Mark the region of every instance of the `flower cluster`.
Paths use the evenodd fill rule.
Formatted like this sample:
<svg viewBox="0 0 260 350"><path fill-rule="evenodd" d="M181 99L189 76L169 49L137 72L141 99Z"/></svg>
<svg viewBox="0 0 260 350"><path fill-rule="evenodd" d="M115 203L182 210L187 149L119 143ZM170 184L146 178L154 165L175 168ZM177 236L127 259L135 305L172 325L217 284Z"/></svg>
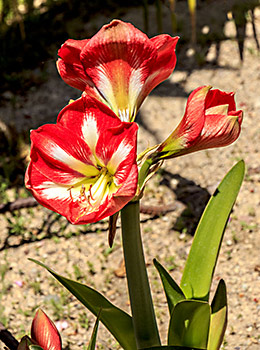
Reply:
<svg viewBox="0 0 260 350"><path fill-rule="evenodd" d="M26 186L42 205L63 215L73 224L81 224L95 222L118 212L138 194L138 168L136 150L138 126L134 121L137 112L145 98L153 89L173 72L176 62L175 48L179 38L166 35L159 35L150 39L132 25L115 19L109 24L102 27L99 32L90 39L82 40L67 40L59 51L58 70L63 80L70 85L82 91L81 97L68 105L60 112L56 124L44 125L31 133L31 160L26 173L25 180ZM166 140L149 152L150 164L158 164L165 159L208 148L224 146L234 142L239 135L242 118L242 111L236 111L233 93L227 93L201 86L190 94L184 116L179 125Z"/></svg>

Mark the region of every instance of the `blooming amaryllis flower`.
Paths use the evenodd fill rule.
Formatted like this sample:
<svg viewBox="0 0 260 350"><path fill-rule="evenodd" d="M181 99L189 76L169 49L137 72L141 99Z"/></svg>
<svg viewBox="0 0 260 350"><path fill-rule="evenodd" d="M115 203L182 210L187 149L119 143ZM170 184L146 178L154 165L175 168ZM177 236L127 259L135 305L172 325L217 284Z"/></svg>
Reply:
<svg viewBox="0 0 260 350"><path fill-rule="evenodd" d="M234 97L234 92L223 92L217 89L213 89L209 86L202 86L192 92L188 99L184 116L180 123L170 136L159 146L153 156L160 159L171 158L197 151L205 149L226 146L234 142L240 135L243 111L236 109Z"/></svg>
<svg viewBox="0 0 260 350"><path fill-rule="evenodd" d="M172 37L168 35L159 35L150 39L142 32L134 27L132 24L123 22L119 20L114 20L110 23L102 27L98 33L88 40L67 40L62 46L58 53L60 57L57 63L58 70L61 76L66 83L80 90L87 92L88 95L93 96L109 106L122 121L133 121L137 111L145 98L150 92L154 88L171 74L175 67L176 62L175 47L179 37Z"/></svg>
<svg viewBox="0 0 260 350"><path fill-rule="evenodd" d="M31 345L37 345L44 350L62 350L61 338L59 333L55 325L43 311L40 308L36 313L32 323L31 330L31 338L24 336L18 346L18 350L29 350Z"/></svg>
<svg viewBox="0 0 260 350"><path fill-rule="evenodd" d="M31 132L31 160L25 175L25 184L40 204L63 215L73 224L83 224L98 221L117 212L129 201L133 198L136 192L138 173L136 162L136 154L137 124L123 122L104 104L83 94L81 98L65 107L59 114L57 124L47 124Z"/></svg>

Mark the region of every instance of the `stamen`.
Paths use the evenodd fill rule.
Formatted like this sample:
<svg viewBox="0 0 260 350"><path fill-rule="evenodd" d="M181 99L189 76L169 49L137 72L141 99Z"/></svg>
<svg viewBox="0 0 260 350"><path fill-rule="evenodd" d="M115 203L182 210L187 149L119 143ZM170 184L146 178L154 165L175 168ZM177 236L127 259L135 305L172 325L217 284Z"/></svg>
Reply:
<svg viewBox="0 0 260 350"><path fill-rule="evenodd" d="M94 200L91 190L93 186L93 184L91 184L89 188L89 196L87 197L90 197L94 202Z"/></svg>
<svg viewBox="0 0 260 350"><path fill-rule="evenodd" d="M69 192L69 194L72 201L73 201L72 190L73 186L71 186L67 189Z"/></svg>
<svg viewBox="0 0 260 350"><path fill-rule="evenodd" d="M85 189L86 189L84 185L82 183L82 186L80 190L80 199L81 201L85 201L87 197L86 196Z"/></svg>

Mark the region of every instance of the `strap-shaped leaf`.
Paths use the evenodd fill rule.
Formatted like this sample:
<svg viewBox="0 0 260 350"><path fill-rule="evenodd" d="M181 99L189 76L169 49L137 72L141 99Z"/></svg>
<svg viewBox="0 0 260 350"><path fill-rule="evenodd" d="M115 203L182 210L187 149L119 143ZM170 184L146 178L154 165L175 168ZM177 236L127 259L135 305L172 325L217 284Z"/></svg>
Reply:
<svg viewBox="0 0 260 350"><path fill-rule="evenodd" d="M211 305L212 310L210 326L208 346L208 350L218 350L222 344L225 332L227 325L227 313L228 309L227 304L227 299L226 286L224 280L221 279L219 283Z"/></svg>
<svg viewBox="0 0 260 350"><path fill-rule="evenodd" d="M91 337L87 350L95 350L96 346L96 340L97 334L99 323L100 315L102 311L102 309L100 309L99 313L98 313L94 327L92 333Z"/></svg>
<svg viewBox="0 0 260 350"><path fill-rule="evenodd" d="M94 289L82 284L64 277L56 273L44 264L33 259L29 259L32 261L48 270L61 284L65 287L89 310L95 315L97 316L101 308L102 312L100 316L100 320L117 340L124 350L137 350L134 334L132 320L131 316L122 310L115 306L102 295Z"/></svg>
<svg viewBox="0 0 260 350"><path fill-rule="evenodd" d="M168 345L179 346L203 349L207 349L208 336L209 330L211 309L208 303L202 301L188 300L183 300L176 304L174 308L171 316L168 334Z"/></svg>
<svg viewBox="0 0 260 350"><path fill-rule="evenodd" d="M245 166L243 161L239 161L228 173L224 178L209 201L199 222L185 267L181 283L181 288L185 294L186 298L203 300L208 301L211 282L218 256L223 236L227 221L242 183L244 175Z"/></svg>
<svg viewBox="0 0 260 350"><path fill-rule="evenodd" d="M171 316L174 307L178 302L185 299L185 297L181 289L178 285L162 265L155 259L154 258L153 262L160 275L161 280L163 285L167 300L169 311Z"/></svg>

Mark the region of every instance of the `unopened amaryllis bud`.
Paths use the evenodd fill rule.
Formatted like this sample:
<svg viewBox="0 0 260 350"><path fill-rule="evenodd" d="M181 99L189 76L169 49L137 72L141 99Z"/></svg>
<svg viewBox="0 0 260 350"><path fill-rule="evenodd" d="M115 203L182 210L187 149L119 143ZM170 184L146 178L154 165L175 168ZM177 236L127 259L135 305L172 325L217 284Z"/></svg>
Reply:
<svg viewBox="0 0 260 350"><path fill-rule="evenodd" d="M90 40L67 40L62 46L58 53L60 57L57 63L58 70L61 76L66 83L78 89L86 92L89 96L93 96L109 106L120 119L124 121L133 121L140 106L147 95L160 83L170 76L175 67L176 61L175 49L178 39L165 34L154 37L150 39L142 32L129 23L126 23L119 20L113 20L112 22L104 26Z"/></svg>
<svg viewBox="0 0 260 350"><path fill-rule="evenodd" d="M106 105L91 97L83 95L81 98L71 103L60 112L57 123L45 125L36 130L31 132L31 160L25 175L25 184L40 204L64 216L73 224L84 224L98 221L112 215L118 211L133 198L136 192L138 175L136 160L137 123L122 122Z"/></svg>
<svg viewBox="0 0 260 350"><path fill-rule="evenodd" d="M61 342L61 338L59 333L55 325L54 324L44 312L40 309L36 312L36 314L33 320L31 328L31 337L34 344L38 345L44 350L60 350L62 349Z"/></svg>
<svg viewBox="0 0 260 350"><path fill-rule="evenodd" d="M198 88L192 92L188 99L184 116L177 127L163 143L159 145L156 151L154 152L153 157L157 159L162 159L171 158L205 149L226 146L234 142L238 137L240 133L243 114L241 110L236 110L233 92L229 93L221 91L217 89L213 89L209 86L204 86Z"/></svg>

